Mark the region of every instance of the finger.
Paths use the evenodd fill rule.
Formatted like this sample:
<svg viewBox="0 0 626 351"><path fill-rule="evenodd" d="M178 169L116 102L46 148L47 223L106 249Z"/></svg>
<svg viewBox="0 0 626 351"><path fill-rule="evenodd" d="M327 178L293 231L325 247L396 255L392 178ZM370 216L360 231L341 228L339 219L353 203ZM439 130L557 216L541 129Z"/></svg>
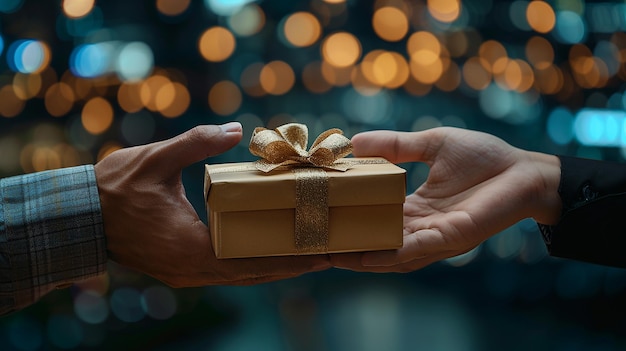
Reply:
<svg viewBox="0 0 626 351"><path fill-rule="evenodd" d="M353 151L354 156L360 157L373 156L378 156L383 157L394 163L412 162L419 161L428 162L430 157L435 154L431 151L439 145L439 134L432 130L417 132L376 131L359 133L352 137Z"/></svg>
<svg viewBox="0 0 626 351"><path fill-rule="evenodd" d="M245 286L261 284L275 281L279 280L283 280L297 277L305 273L299 274L274 275L258 277L232 281L224 281L220 283L216 284L217 285Z"/></svg>
<svg viewBox="0 0 626 351"><path fill-rule="evenodd" d="M178 171L194 163L224 152L235 146L241 140L242 134L242 127L240 123L236 122L231 122L220 126L210 125L197 126L190 130L171 139L164 141L159 151L162 160L166 160L173 171Z"/></svg>
<svg viewBox="0 0 626 351"><path fill-rule="evenodd" d="M445 242L441 242L443 237L439 231L434 229L423 229L410 234L403 237L403 247L397 250L379 251L364 253L362 260L362 264L367 267L386 266L391 266L403 264L414 260L423 258L442 251L450 251L444 247Z"/></svg>
<svg viewBox="0 0 626 351"><path fill-rule="evenodd" d="M223 283L232 284L236 282L255 281L261 281L267 277L281 276L290 277L294 277L309 272L319 271L332 268L327 255L307 255L305 256L293 256L273 257L217 259L211 266L204 267L205 272L198 276L205 281L216 281L216 273L222 278L217 280Z"/></svg>
<svg viewBox="0 0 626 351"><path fill-rule="evenodd" d="M363 253L339 253L330 255L330 262L333 267L341 269L355 270L362 267L362 259Z"/></svg>
<svg viewBox="0 0 626 351"><path fill-rule="evenodd" d="M360 272L381 273L406 273L418 270L434 263L442 260L452 255L453 254L447 252L431 256L424 256L401 264L384 266L364 266L360 260L355 260L352 258L339 257L333 260L337 268Z"/></svg>
<svg viewBox="0 0 626 351"><path fill-rule="evenodd" d="M421 269L430 265L434 263L439 262L449 257L451 253L446 252L431 256L426 256L415 259L401 264L390 266L364 266L364 269L370 272L377 273L387 273L391 272L400 273L406 273L415 271Z"/></svg>
<svg viewBox="0 0 626 351"><path fill-rule="evenodd" d="M324 270L331 267L328 261L326 264L313 266L312 268L292 272L283 274L271 274L260 276L248 278L226 281L225 281L220 284L224 285L252 285L270 282L274 281L294 278L305 274Z"/></svg>

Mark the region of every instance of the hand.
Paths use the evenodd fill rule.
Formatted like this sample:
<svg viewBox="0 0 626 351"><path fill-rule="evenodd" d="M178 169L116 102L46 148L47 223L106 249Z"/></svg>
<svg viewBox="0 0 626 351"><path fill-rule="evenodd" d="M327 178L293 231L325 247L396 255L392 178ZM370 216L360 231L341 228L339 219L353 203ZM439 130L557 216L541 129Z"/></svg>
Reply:
<svg viewBox="0 0 626 351"><path fill-rule="evenodd" d="M416 270L437 261L467 252L495 234L525 218L531 217L544 224L557 223L561 208L558 192L560 177L560 163L557 157L518 149L489 134L453 128L443 127L414 133L383 131L366 132L353 136L354 156L382 156L395 163L421 161L431 167L427 179L413 194L407 196L404 208L404 246L397 250L352 254L332 255L331 262L337 267L355 270L382 272L404 272Z"/></svg>
<svg viewBox="0 0 626 351"><path fill-rule="evenodd" d="M228 150L241 140L242 130L240 123L229 123L222 126L199 126L169 140L120 150L106 157L95 166L96 175L101 202L108 253L111 260L149 275L173 287L183 287L219 284L239 285L259 283L298 276L306 272L330 268L327 256L310 256L219 260L214 256L208 228L200 219L186 197L181 178L182 168Z"/></svg>

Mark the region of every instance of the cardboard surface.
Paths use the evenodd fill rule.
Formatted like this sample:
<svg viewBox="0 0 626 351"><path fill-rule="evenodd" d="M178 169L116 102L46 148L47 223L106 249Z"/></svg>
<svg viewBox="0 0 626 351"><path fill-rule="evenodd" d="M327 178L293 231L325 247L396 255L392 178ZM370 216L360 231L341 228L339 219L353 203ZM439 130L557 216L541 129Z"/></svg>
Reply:
<svg viewBox="0 0 626 351"><path fill-rule="evenodd" d="M231 163L206 166L205 193L209 222L215 254L219 258L274 256L298 254L294 242L295 212L295 177L292 170L284 169L266 173L255 170L250 163ZM394 249L402 246L403 212L402 208L406 193L405 170L390 163L367 163L367 160L381 161L381 159L354 159L365 160L365 164L357 164L345 172L327 170L328 182L329 231L328 251L323 252L306 252L310 254Z"/></svg>

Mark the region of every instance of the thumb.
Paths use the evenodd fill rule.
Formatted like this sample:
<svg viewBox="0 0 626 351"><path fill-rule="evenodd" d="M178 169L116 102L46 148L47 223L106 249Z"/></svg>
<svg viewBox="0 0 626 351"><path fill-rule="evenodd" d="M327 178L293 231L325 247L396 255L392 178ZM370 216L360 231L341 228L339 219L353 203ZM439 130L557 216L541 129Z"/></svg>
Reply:
<svg viewBox="0 0 626 351"><path fill-rule="evenodd" d="M230 122L219 126L211 125L204 125L195 127L171 139L164 141L160 151L163 160L167 160L171 169L179 171L184 168L194 163L205 159L208 157L220 154L234 147L242 139L242 125L238 122Z"/></svg>
<svg viewBox="0 0 626 351"><path fill-rule="evenodd" d="M433 142L436 134L429 131L415 132L407 132L385 131L381 130L360 133L353 136L351 140L353 147L353 154L358 157L373 156L378 156L383 157L391 162L396 163L423 161L429 161L424 159L429 147Z"/></svg>

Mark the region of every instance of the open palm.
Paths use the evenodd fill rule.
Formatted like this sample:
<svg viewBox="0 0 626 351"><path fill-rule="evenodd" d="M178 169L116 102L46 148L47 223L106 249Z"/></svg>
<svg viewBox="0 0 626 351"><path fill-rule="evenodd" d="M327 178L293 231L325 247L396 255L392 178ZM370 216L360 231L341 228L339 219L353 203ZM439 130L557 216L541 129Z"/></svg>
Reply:
<svg viewBox="0 0 626 351"><path fill-rule="evenodd" d="M356 156L382 156L395 163L414 162L425 162L430 168L427 180L413 193L407 196L404 208L404 246L398 250L358 254L334 255L332 259L335 266L348 269L384 272L391 271L407 272L421 268L431 263L469 251L491 236L527 217L533 217L545 223L555 220L559 210L554 208L555 202L549 202L547 194L553 187L556 194L558 163L549 178L543 167L537 167L541 163L553 165L555 157L526 151L515 148L498 138L488 134L460 129L443 127L415 133L383 131L368 132L357 135L352 139Z"/></svg>

